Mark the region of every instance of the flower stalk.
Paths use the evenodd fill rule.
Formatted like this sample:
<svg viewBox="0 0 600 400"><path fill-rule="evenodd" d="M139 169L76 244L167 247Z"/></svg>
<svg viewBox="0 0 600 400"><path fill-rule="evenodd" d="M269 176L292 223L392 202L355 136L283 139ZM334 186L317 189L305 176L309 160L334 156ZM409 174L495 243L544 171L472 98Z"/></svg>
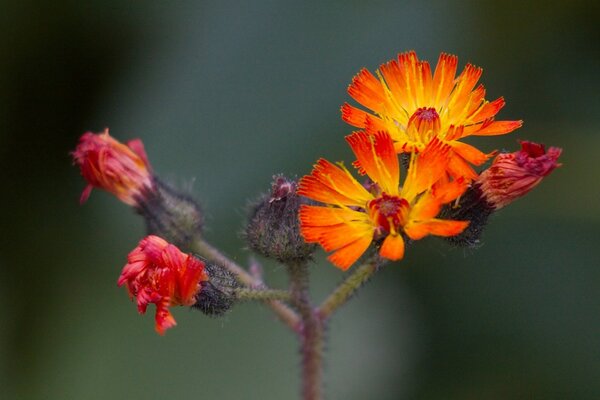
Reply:
<svg viewBox="0 0 600 400"><path fill-rule="evenodd" d="M380 268L384 261L376 256L371 259L360 266L355 268L339 286L325 299L317 309L317 313L320 319L325 322L331 317L333 313L348 301L361 287L365 285Z"/></svg>
<svg viewBox="0 0 600 400"><path fill-rule="evenodd" d="M316 311L313 307L310 301L308 288L309 286L309 277L307 264L303 261L302 263L290 264L288 268L290 279L290 289L292 297L292 303L299 313L301 320L301 326L298 332L301 346L302 362L302 392L303 400L320 400L322 397L322 377L323 325L317 315Z"/></svg>

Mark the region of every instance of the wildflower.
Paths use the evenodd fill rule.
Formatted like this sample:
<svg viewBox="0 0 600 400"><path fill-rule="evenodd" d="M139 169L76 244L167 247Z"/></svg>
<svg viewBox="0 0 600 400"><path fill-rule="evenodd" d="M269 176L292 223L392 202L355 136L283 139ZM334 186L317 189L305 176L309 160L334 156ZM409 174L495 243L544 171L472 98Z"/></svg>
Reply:
<svg viewBox="0 0 600 400"><path fill-rule="evenodd" d="M506 103L502 97L490 102L485 100L485 89L481 84L474 89L482 73L482 69L468 63L461 74L455 79L457 68L457 56L441 53L433 76L428 62L419 60L415 52L399 53L398 58L380 66L376 77L366 69L362 69L354 78L347 91L358 103L373 111L370 113L345 103L342 108L342 118L351 125L362 128L372 126L372 131L387 130L395 143L397 153L404 152L422 151L434 137L451 147L447 172L454 177L464 177L468 180L476 179L477 174L469 164L480 165L495 153L486 154L472 146L458 140L473 135L480 136L499 135L508 133L522 126L522 121L494 121L494 117Z"/></svg>
<svg viewBox="0 0 600 400"><path fill-rule="evenodd" d="M88 132L81 137L73 155L74 163L78 165L82 175L88 183L81 196L80 203L86 202L94 187L101 188L113 194L126 204L137 206L139 199L145 191L153 188L153 179L150 166L141 140L135 139L123 144L111 137L107 129L98 135Z"/></svg>
<svg viewBox="0 0 600 400"><path fill-rule="evenodd" d="M148 304L152 303L156 304L155 325L156 331L162 335L167 329L176 325L175 319L169 311L169 307L178 305L189 306L196 304L196 296L200 290L202 282L208 280L208 276L205 270L205 264L191 255L182 253L177 247L157 236L150 235L140 241L139 245L128 255L128 262L124 267L118 281L118 286L126 285L130 296L136 299L139 313L145 314Z"/></svg>
<svg viewBox="0 0 600 400"><path fill-rule="evenodd" d="M342 164L337 166L324 159L319 160L311 173L300 180L298 193L314 200L328 204L324 206L302 205L300 211L301 233L308 243L319 243L327 252L334 251L328 259L339 268L346 270L364 253L373 241L381 242L379 253L382 257L392 260L400 260L404 254L404 234L415 241L428 235L449 236L459 234L469 222L444 220L435 218L443 205L457 198L467 188L464 179L449 181L445 176L445 166L448 161L449 146L434 138L418 156L412 155L403 187L399 188L400 176L399 163L392 139L387 132L360 131L350 135L346 139L357 158L356 166L370 177L373 183L368 190L356 180Z"/></svg>
<svg viewBox="0 0 600 400"><path fill-rule="evenodd" d="M521 141L521 150L511 153L501 153L494 160L489 168L481 173L476 183L481 186L482 196L496 209L501 208L529 192L557 167L561 165L557 161L563 149L556 147L550 147L546 152L545 145L527 141Z"/></svg>

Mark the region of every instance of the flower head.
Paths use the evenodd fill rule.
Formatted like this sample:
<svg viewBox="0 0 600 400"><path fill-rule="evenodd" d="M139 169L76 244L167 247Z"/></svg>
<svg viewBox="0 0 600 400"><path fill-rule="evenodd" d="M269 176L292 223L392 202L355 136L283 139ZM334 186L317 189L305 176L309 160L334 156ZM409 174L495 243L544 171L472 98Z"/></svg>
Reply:
<svg viewBox="0 0 600 400"><path fill-rule="evenodd" d="M386 131L372 132L367 130L354 133L346 138L357 159L355 165L373 181L369 190L358 182L343 165L337 166L324 159L319 160L311 173L300 180L298 193L314 200L328 204L324 206L303 205L300 210L301 232L307 243L318 243L328 252L332 251L329 260L341 269L347 269L363 254L374 240L382 240L379 252L382 257L394 260L402 259L404 252L404 235L416 240L428 235L449 236L459 234L469 222L443 220L435 218L444 204L456 199L467 188L464 179L450 181L445 176L445 166L448 161L450 147L435 139L418 155L413 155L402 188L400 188L400 167L392 139Z"/></svg>
<svg viewBox="0 0 600 400"><path fill-rule="evenodd" d="M134 206L138 205L138 198L147 190L153 186L153 179L150 166L141 140L135 139L123 144L111 137L107 130L97 135L87 131L81 138L73 154L74 163L78 165L82 175L88 183L80 198L81 203L86 201L94 187L102 188L113 194L127 204Z"/></svg>
<svg viewBox="0 0 600 400"><path fill-rule="evenodd" d="M136 299L139 313L145 314L148 304L152 303L156 304L155 325L156 331L162 335L167 329L176 325L175 320L170 312L168 307L177 305L190 306L196 303L196 296L201 288L201 282L208 280L204 263L191 255L182 253L178 248L159 237L150 235L140 241L139 245L128 255L128 262L124 267L118 281L119 286L126 285L131 297Z"/></svg>
<svg viewBox="0 0 600 400"><path fill-rule="evenodd" d="M551 147L546 151L544 145L526 141L521 141L521 150L511 153L502 153L497 156L490 167L481 173L476 182L480 185L483 197L496 209L501 208L529 192L557 167L562 164L556 163L563 149L556 147Z"/></svg>
<svg viewBox="0 0 600 400"><path fill-rule="evenodd" d="M472 135L488 136L506 134L522 126L522 121L494 121L494 117L506 103L502 97L490 102L485 100L485 90L482 84L475 88L483 70L468 63L459 76L455 78L457 67L457 56L441 53L435 72L432 75L429 63L418 59L415 51L399 54L398 58L380 66L376 77L366 69L361 70L348 87L348 93L359 103L373 112L369 113L345 103L342 109L342 118L350 124L362 128L372 125L373 131L387 130L392 137L397 152L422 151L434 137L450 146L450 158L447 168L448 173L455 177L464 177L468 180L476 179L477 175L469 164L481 165L494 153L486 154L472 146L458 141L463 138Z"/></svg>

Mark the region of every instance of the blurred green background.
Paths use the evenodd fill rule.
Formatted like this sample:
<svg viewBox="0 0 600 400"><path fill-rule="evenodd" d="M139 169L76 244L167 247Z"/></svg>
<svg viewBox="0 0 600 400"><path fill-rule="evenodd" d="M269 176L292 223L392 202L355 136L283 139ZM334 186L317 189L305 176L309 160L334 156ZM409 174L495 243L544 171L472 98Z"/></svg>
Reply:
<svg viewBox="0 0 600 400"><path fill-rule="evenodd" d="M190 189L205 205L209 239L244 264L250 255L239 236L247 201L268 188L272 173L306 174L317 157L352 160L342 138L352 130L340 120L339 106L349 98L344 89L362 66L372 69L410 48L434 64L440 51L458 54L461 69L468 60L483 67L488 100L504 95L508 102L499 119L525 119L524 127L510 135L475 141L485 149L517 149L516 139L528 139L564 147L563 165L530 195L498 213L487 228L481 248L474 250L454 249L437 239L423 240L410 248L404 262L389 265L334 318L327 335L326 390L330 399L600 399L600 242L599 127L600 13L597 1L523 1L515 2L332 1L322 2L266 1L222 1L157 3L108 1L2 2L0 8L0 166L4 183L0 219L0 399L298 399L299 361L296 340L265 308L255 304L237 305L225 318L213 319L183 308L174 310L179 325L162 337L154 334L152 314L141 317L115 282L129 252L143 235L143 223L132 211L104 192L96 191L84 207L77 204L84 183L68 156L82 132L107 128L120 140L142 137L155 171L169 182ZM313 267L314 296L321 299L344 275L320 257ZM286 283L283 269L265 262L269 282L281 287Z"/></svg>

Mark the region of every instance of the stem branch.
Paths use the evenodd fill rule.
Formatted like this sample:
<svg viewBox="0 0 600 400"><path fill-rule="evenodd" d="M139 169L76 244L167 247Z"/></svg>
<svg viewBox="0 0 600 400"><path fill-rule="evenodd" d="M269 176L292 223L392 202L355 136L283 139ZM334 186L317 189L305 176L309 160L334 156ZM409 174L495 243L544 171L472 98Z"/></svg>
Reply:
<svg viewBox="0 0 600 400"><path fill-rule="evenodd" d="M291 298L290 292L285 290L264 289L239 288L235 290L236 297L240 300L254 300L265 301L274 300L289 301Z"/></svg>
<svg viewBox="0 0 600 400"><path fill-rule="evenodd" d="M354 271L341 283L317 309L317 313L322 321L326 321L336 310L347 302L351 296L371 278L375 272L377 272L381 264L382 263L375 256L374 258L354 269Z"/></svg>
<svg viewBox="0 0 600 400"><path fill-rule="evenodd" d="M197 238L191 245L192 250L210 261L219 265L233 273L241 284L251 289L261 289L266 290L268 289L260 279L253 276L240 266L230 259L204 240ZM278 318L294 331L298 331L300 323L300 319L297 313L280 300L267 300L266 304L274 311Z"/></svg>

